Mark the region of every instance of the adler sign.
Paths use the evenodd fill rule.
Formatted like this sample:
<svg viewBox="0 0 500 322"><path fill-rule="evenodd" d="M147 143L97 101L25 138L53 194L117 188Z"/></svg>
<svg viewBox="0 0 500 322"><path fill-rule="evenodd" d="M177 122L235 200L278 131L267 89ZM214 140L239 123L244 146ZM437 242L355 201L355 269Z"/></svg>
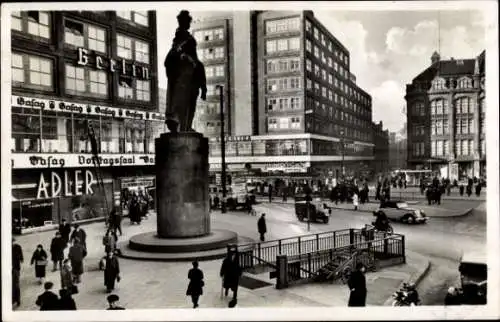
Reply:
<svg viewBox="0 0 500 322"><path fill-rule="evenodd" d="M107 58L94 54L94 68L101 70L107 70L112 73L119 72L123 75L127 75L147 80L149 77L149 69L144 66L139 66L132 62L132 64L127 64L125 59L118 61L111 58ZM90 62L89 61L89 50L82 48L78 48L78 59L77 64L81 66L88 66Z"/></svg>
<svg viewBox="0 0 500 322"><path fill-rule="evenodd" d="M66 197L70 196L93 195L95 191L91 188L96 182L92 173L90 170L75 170L72 172L68 171L64 171L62 176L58 173L54 171L50 172L50 177L45 177L43 171L40 175L40 178L37 185L37 199L41 199L56 198L60 196Z"/></svg>

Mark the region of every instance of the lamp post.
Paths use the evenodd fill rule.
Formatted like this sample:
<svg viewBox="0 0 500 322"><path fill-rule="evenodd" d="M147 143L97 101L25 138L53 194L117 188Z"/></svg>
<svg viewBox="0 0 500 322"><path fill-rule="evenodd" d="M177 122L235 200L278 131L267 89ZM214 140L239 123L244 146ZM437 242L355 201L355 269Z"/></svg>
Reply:
<svg viewBox="0 0 500 322"><path fill-rule="evenodd" d="M227 209L226 208L226 173L225 150L225 145L224 122L224 89L223 85L218 85L215 87L219 90L220 112L220 118L221 128L220 132L221 148L221 178L222 190L221 211L222 213L226 213Z"/></svg>

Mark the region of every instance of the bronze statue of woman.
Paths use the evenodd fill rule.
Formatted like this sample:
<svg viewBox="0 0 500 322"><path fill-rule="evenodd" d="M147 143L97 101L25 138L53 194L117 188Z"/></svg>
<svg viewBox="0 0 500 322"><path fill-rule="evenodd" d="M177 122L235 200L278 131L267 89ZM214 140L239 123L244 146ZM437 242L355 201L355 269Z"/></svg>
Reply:
<svg viewBox="0 0 500 322"><path fill-rule="evenodd" d="M164 63L168 80L166 115L166 123L169 131L174 133L181 132L193 132L192 124L196 108L196 102L201 90L201 99L205 100L207 91L206 84L206 78L204 65L198 60L196 48L197 46L196 41L189 31L192 19L188 11L182 10L177 17L178 25L173 42L172 47L166 57Z"/></svg>

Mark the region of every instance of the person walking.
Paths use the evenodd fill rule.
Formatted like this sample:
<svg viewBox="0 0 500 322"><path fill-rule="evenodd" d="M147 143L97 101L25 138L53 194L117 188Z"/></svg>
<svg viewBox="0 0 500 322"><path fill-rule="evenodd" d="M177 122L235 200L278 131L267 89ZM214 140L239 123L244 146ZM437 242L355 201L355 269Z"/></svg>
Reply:
<svg viewBox="0 0 500 322"><path fill-rule="evenodd" d="M481 192L482 187L480 182L478 182L475 189L476 196L479 197Z"/></svg>
<svg viewBox="0 0 500 322"><path fill-rule="evenodd" d="M12 301L13 307L21 306L20 276L21 266L24 260L22 248L16 241L13 237L12 242Z"/></svg>
<svg viewBox="0 0 500 322"><path fill-rule="evenodd" d="M120 234L122 237L121 220L122 218L118 208L119 206L115 205L112 210L110 214L110 227L113 231L116 236L117 234L117 230Z"/></svg>
<svg viewBox="0 0 500 322"><path fill-rule="evenodd" d="M38 297L36 301L36 305L40 307L40 311L50 311L57 310L59 305L59 299L57 295L50 290L54 287L52 282L46 282L44 285L45 292L38 296Z"/></svg>
<svg viewBox="0 0 500 322"><path fill-rule="evenodd" d="M59 231L63 240L64 240L66 244L69 242L69 238L71 231L71 227L69 223L67 223L66 219L63 218L60 225L59 226Z"/></svg>
<svg viewBox="0 0 500 322"><path fill-rule="evenodd" d="M267 231L266 223L265 218L265 213L263 213L259 219L257 224L258 226L258 231L260 235L260 241L264 241L265 240L265 236L264 236Z"/></svg>
<svg viewBox="0 0 500 322"><path fill-rule="evenodd" d="M74 242L77 238L78 239L80 244L81 244L86 251L87 247L86 242L86 237L87 237L86 233L77 223L76 225L75 223L73 232L71 234L70 238L70 242L74 244Z"/></svg>
<svg viewBox="0 0 500 322"><path fill-rule="evenodd" d="M358 211L357 210L359 205L359 200L358 195L355 191L352 198L352 200L354 208L354 210Z"/></svg>
<svg viewBox="0 0 500 322"><path fill-rule="evenodd" d="M272 203L272 198L273 200L272 193L273 185L272 187L271 183L268 187L268 193L269 203Z"/></svg>
<svg viewBox="0 0 500 322"><path fill-rule="evenodd" d="M189 284L186 293L186 295L191 297L193 305L193 308L197 308L199 306L198 302L200 297L203 293L204 280L203 282L204 277L203 273L201 269L199 269L199 265L198 261L193 261L192 264L193 268L190 269L188 273Z"/></svg>
<svg viewBox="0 0 500 322"><path fill-rule="evenodd" d="M63 311L70 310L77 310L75 301L74 300L70 291L65 289L60 289L59 291L59 295L60 297L58 303L57 310Z"/></svg>
<svg viewBox="0 0 500 322"><path fill-rule="evenodd" d="M61 288L67 290L72 294L74 294L76 290L76 287L73 282L74 281L72 273L72 269L70 265L70 260L68 259L64 259L63 262L61 270Z"/></svg>
<svg viewBox="0 0 500 322"><path fill-rule="evenodd" d="M220 272L220 276L223 280L223 287L225 290L225 295L227 298L229 289L233 292L233 300L237 300L237 292L239 284L239 280L242 274L242 270L239 263L238 253L234 251L231 251L223 261Z"/></svg>
<svg viewBox="0 0 500 322"><path fill-rule="evenodd" d="M63 238L62 239L61 232L57 231L54 238L52 239L51 244L50 250L52 262L53 262L53 272L57 271L57 268L62 266L62 261L64 258L64 249L66 248L67 244Z"/></svg>
<svg viewBox="0 0 500 322"><path fill-rule="evenodd" d="M109 306L107 309L108 310L124 310L126 309L118 305L119 300L119 296L115 294L112 294L108 296L107 299Z"/></svg>
<svg viewBox="0 0 500 322"><path fill-rule="evenodd" d="M460 196L463 196L464 192L464 187L465 186L461 185L459 187L459 192Z"/></svg>
<svg viewBox="0 0 500 322"><path fill-rule="evenodd" d="M115 281L119 282L121 278L120 275L120 270L118 258L114 254L113 252L108 252L105 260L104 277L104 284L107 289L107 293L111 293L115 287Z"/></svg>
<svg viewBox="0 0 500 322"><path fill-rule="evenodd" d="M350 307L363 307L365 306L367 291L366 287L365 268L362 263L356 263L356 269L351 275L348 280L348 284L350 291L350 295L348 305Z"/></svg>
<svg viewBox="0 0 500 322"><path fill-rule="evenodd" d="M73 245L70 247L68 257L71 262L73 281L73 283L77 284L81 282L81 276L84 270L83 267L83 260L86 255L86 251L78 238L73 240Z"/></svg>
<svg viewBox="0 0 500 322"><path fill-rule="evenodd" d="M42 244L38 244L36 249L33 254L30 263L31 265L35 264L35 275L37 279L38 277L39 283L39 284L43 284L44 279L46 275L46 267L48 263L47 258L48 258L47 254L43 248Z"/></svg>
<svg viewBox="0 0 500 322"><path fill-rule="evenodd" d="M105 252L106 254L110 253L114 253L114 252L116 249L116 239L114 235L111 230L112 229L108 229L106 232L102 242L105 247Z"/></svg>

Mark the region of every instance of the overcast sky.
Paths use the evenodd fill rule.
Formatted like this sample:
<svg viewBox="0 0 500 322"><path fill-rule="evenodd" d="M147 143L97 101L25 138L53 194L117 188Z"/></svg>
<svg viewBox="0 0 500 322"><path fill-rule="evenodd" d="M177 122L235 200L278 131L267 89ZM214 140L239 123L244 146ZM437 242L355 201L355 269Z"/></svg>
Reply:
<svg viewBox="0 0 500 322"><path fill-rule="evenodd" d="M453 11L443 11L401 11L314 11L315 15L330 31L338 39L350 50L351 71L357 76L357 84L370 94L373 100L373 120L377 122L382 120L385 127L392 131L400 131L405 121L404 106L405 85L422 70L429 66L432 53L439 48L442 58L474 58L486 47L483 15L478 11L465 10ZM170 48L176 25L177 11L157 11L158 29L159 79L160 87L165 88L167 82L163 65L163 60ZM192 16L196 20L196 12L192 12ZM441 39L440 46L437 38Z"/></svg>

